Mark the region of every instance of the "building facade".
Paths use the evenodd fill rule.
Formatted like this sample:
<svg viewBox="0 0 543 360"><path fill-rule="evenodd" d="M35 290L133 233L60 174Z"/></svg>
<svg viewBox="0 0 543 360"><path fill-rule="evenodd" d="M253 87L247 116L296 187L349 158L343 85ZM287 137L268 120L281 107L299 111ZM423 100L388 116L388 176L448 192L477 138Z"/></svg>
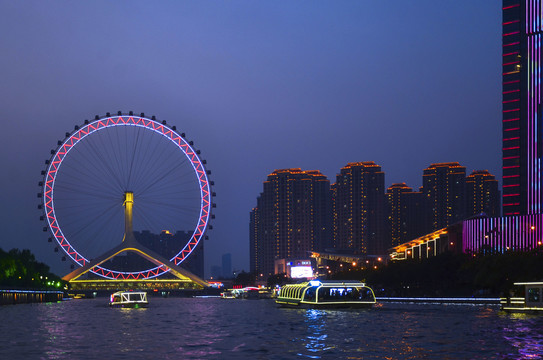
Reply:
<svg viewBox="0 0 543 360"><path fill-rule="evenodd" d="M423 171L423 182L422 191L426 199L429 214L430 226L430 231L434 231L446 227L464 219L465 217L465 191L466 169L457 162L449 162L432 164Z"/></svg>
<svg viewBox="0 0 543 360"><path fill-rule="evenodd" d="M260 274L266 277L274 273L274 264L276 259L299 258L306 258L310 251L321 250L330 246L331 234L331 206L330 183L326 177L317 170L303 171L299 168L276 170L269 175L263 186L263 191L257 199L257 207L251 211L250 226L251 252L251 271Z"/></svg>
<svg viewBox="0 0 543 360"><path fill-rule="evenodd" d="M403 183L395 183L388 188L386 193L388 216L388 227L390 231L391 246L394 247L427 233L429 228L425 203L425 199L422 192L414 192L412 188Z"/></svg>
<svg viewBox="0 0 543 360"><path fill-rule="evenodd" d="M336 177L336 182L333 186L334 192L334 244L337 250L350 250L354 254L385 254L390 244L385 218L385 190L384 181L385 175L380 166L371 161L365 162L348 163Z"/></svg>
<svg viewBox="0 0 543 360"><path fill-rule="evenodd" d="M495 217L500 216L500 201L498 183L494 176L486 170L474 170L466 179L466 217L468 218L472 216L481 214L483 213L489 217Z"/></svg>

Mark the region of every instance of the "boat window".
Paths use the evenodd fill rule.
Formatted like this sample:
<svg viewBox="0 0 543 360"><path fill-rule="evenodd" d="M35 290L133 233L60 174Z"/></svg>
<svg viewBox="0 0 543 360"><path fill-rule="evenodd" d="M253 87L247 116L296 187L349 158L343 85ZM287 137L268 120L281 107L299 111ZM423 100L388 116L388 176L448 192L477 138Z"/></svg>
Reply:
<svg viewBox="0 0 543 360"><path fill-rule="evenodd" d="M307 301L314 301L315 299L315 288L308 288L306 292L305 293L304 300Z"/></svg>
<svg viewBox="0 0 543 360"><path fill-rule="evenodd" d="M372 292L367 288L345 287L336 287L332 288L323 288L319 289L318 295L319 301L327 302L328 301L332 302L337 301L372 301L374 300Z"/></svg>
<svg viewBox="0 0 543 360"><path fill-rule="evenodd" d="M528 288L528 302L540 302L541 300L540 288Z"/></svg>

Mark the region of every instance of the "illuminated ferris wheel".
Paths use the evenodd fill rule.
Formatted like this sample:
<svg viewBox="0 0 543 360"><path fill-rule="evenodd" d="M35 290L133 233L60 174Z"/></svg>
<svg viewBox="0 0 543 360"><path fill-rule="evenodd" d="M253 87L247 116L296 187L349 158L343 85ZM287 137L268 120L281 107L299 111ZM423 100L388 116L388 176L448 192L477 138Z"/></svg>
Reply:
<svg viewBox="0 0 543 360"><path fill-rule="evenodd" d="M213 205L209 171L205 169L205 160L200 160L200 152L194 149L192 141L186 141L184 133L178 133L175 127L151 118L118 112L114 117L109 113L104 117L96 116L93 121L86 121L58 143L43 171L42 191L39 195L43 200L39 207L44 211L45 231L49 230L53 236L48 240L58 244L54 251L61 249L76 265L104 278L117 280L154 278L168 271L174 271L192 253L203 238L209 225ZM174 243L175 253L152 252L138 245L133 232L159 234L165 230L169 233L180 233L186 235ZM124 250L135 250L151 261L149 265L136 271L107 267L110 259L120 254Z"/></svg>

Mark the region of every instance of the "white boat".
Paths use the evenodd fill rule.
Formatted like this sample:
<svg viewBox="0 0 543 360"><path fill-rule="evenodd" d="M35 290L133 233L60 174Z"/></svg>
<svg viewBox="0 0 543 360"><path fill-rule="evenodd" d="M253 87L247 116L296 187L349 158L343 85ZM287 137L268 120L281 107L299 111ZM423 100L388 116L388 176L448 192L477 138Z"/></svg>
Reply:
<svg viewBox="0 0 543 360"><path fill-rule="evenodd" d="M373 290L360 281L346 280L314 280L297 284L289 284L282 287L276 299L276 303L285 307L333 308L368 308L373 306L376 302L375 296Z"/></svg>
<svg viewBox="0 0 543 360"><path fill-rule="evenodd" d="M113 307L132 308L139 308L148 306L147 293L140 291L119 291L112 294L110 298L109 306Z"/></svg>
<svg viewBox="0 0 543 360"><path fill-rule="evenodd" d="M226 290L220 293L221 300L222 299L234 299L236 298L232 290Z"/></svg>
<svg viewBox="0 0 543 360"><path fill-rule="evenodd" d="M543 282L521 282L513 284L520 288L521 291L517 292L524 296L512 296L500 299L502 310L508 312L533 313L543 314Z"/></svg>
<svg viewBox="0 0 543 360"><path fill-rule="evenodd" d="M229 290L225 290L225 291L221 293L221 299L257 299L261 298L260 289L256 287L244 287L246 288L241 288ZM266 296L262 296L263 299Z"/></svg>

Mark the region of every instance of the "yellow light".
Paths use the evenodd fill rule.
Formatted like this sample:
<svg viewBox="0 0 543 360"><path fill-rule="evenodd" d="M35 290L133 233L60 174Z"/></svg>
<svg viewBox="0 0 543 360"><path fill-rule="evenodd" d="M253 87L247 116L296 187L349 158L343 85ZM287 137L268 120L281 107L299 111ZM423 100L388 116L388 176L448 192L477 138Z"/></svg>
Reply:
<svg viewBox="0 0 543 360"><path fill-rule="evenodd" d="M358 264L356 262L352 262L352 266L356 266Z"/></svg>

